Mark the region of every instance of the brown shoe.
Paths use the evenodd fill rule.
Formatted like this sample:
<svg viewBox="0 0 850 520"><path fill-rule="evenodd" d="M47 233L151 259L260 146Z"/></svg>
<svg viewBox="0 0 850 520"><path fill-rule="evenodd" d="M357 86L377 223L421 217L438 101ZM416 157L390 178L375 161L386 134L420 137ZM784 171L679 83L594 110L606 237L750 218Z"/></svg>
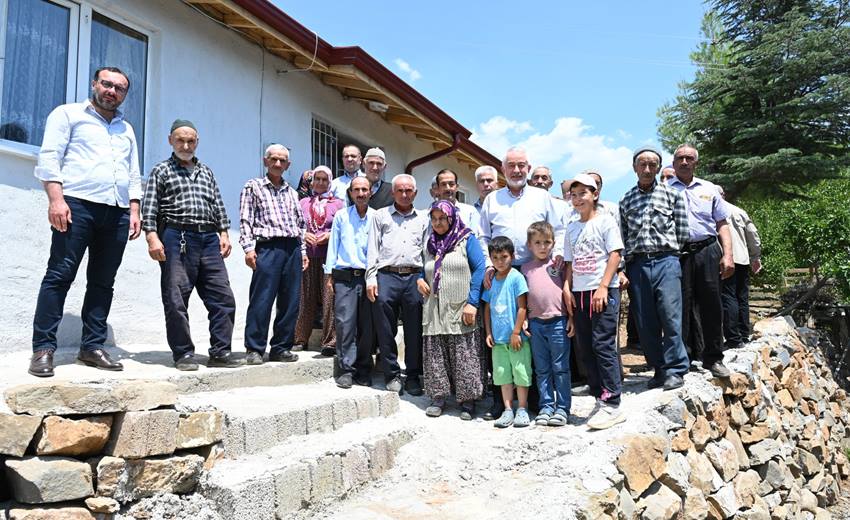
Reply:
<svg viewBox="0 0 850 520"><path fill-rule="evenodd" d="M39 350L34 352L29 366L28 373L38 377L50 377L54 376L53 354L53 350Z"/></svg>
<svg viewBox="0 0 850 520"><path fill-rule="evenodd" d="M103 349L96 349L94 350L80 350L77 359L86 365L98 368L98 369L112 371L123 371L123 365L119 362L114 362Z"/></svg>

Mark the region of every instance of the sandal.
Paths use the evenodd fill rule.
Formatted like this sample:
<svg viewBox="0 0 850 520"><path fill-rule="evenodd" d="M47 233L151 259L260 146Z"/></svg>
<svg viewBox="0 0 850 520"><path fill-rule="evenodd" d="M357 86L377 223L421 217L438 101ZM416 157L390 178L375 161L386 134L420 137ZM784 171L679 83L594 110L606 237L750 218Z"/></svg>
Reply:
<svg viewBox="0 0 850 520"><path fill-rule="evenodd" d="M438 417L442 414L445 403L445 399L434 399L429 406L425 410L426 415L430 417Z"/></svg>
<svg viewBox="0 0 850 520"><path fill-rule="evenodd" d="M561 426L565 426L568 422L568 414L562 410L558 410L549 418L548 422L548 426L552 426L556 427Z"/></svg>
<svg viewBox="0 0 850 520"><path fill-rule="evenodd" d="M494 423L494 427L499 428L506 428L514 424L514 414L512 410L506 409L498 419Z"/></svg>
<svg viewBox="0 0 850 520"><path fill-rule="evenodd" d="M542 411L535 417L535 425L540 426L545 426L549 424L551 413L547 411Z"/></svg>

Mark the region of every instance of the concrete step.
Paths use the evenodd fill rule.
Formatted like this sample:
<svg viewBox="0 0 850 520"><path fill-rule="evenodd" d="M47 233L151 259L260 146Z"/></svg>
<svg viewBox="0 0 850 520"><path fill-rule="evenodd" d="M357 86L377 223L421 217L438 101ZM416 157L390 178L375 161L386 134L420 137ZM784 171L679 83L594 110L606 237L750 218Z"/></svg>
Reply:
<svg viewBox="0 0 850 520"><path fill-rule="evenodd" d="M257 454L244 455L235 460L224 459L202 478L199 492L215 503L217 511L225 518L235 520L271 520L290 517L298 512L340 499L368 481L377 478L392 467L399 449L414 438L412 427L397 425L391 417L366 419L345 425L333 432L291 437L281 444Z"/></svg>
<svg viewBox="0 0 850 520"><path fill-rule="evenodd" d="M311 435L340 429L347 424L363 419L390 416L398 410L399 402L398 394L370 388L355 386L350 389L340 389L331 380L320 383L274 387L248 387L223 391L195 393L179 397L178 409L191 411L214 408L223 412L224 416L223 446L227 457L234 458L243 454L257 453L279 444L293 436Z"/></svg>

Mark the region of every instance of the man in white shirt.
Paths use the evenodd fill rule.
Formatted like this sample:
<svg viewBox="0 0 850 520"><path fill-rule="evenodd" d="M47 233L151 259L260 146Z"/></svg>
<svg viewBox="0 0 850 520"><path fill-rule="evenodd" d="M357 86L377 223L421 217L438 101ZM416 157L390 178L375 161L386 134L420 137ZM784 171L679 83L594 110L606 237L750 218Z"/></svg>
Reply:
<svg viewBox="0 0 850 520"><path fill-rule="evenodd" d="M334 197L345 201L347 205L351 204L346 193L352 180L356 177L365 175L361 170L362 157L360 149L356 145L350 144L344 147L342 151L343 168L344 170L343 174L332 180L330 190Z"/></svg>
<svg viewBox="0 0 850 520"><path fill-rule="evenodd" d="M142 196L137 143L133 129L118 108L128 94L129 79L119 68L108 67L97 70L91 83L92 95L87 101L59 106L48 115L43 142L34 174L43 184L49 200L48 218L52 228L51 252L46 272L39 291L33 324L33 355L28 372L39 377L53 377L53 354L57 347L56 333L63 315L65 298L84 255L88 249L87 286L81 314L83 327L78 360L87 365L106 370L118 371L123 369L121 363L113 361L103 348L107 335L107 319L112 301L114 278L121 263L127 240L139 237L141 230L139 204Z"/></svg>
<svg viewBox="0 0 850 520"><path fill-rule="evenodd" d="M476 236L480 233L480 215L474 206L457 201L456 196L458 189L458 181L457 174L450 169L443 169L436 175L437 187L437 199L447 200L457 207L459 216L466 226L469 227Z"/></svg>

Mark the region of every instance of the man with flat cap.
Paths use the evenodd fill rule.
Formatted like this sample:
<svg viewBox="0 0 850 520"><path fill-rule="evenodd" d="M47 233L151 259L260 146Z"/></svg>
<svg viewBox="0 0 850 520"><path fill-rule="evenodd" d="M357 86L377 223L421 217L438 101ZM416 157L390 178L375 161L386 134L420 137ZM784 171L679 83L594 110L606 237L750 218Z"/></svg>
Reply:
<svg viewBox="0 0 850 520"><path fill-rule="evenodd" d="M654 368L655 374L648 384L650 388L662 387L668 391L682 386L684 376L690 367L682 336L682 273L678 254L688 239L688 217L684 199L677 190L655 179L661 168L662 154L653 147L641 147L633 155L633 167L638 179L637 185L630 189L620 201L619 218L624 247L627 276L633 287L635 311L641 317L638 321L639 335L647 362Z"/></svg>
<svg viewBox="0 0 850 520"><path fill-rule="evenodd" d="M177 369L184 371L198 370L198 364L194 356L195 347L190 334L188 304L193 288L197 291L208 311L210 338L209 360L206 366L232 368L242 365L243 361L235 358L230 349L235 315L235 302L224 261L232 250L228 232L230 224L216 180L211 169L194 156L199 140L195 125L191 121L178 119L172 124L168 140L173 149L172 156L154 166L147 183L142 208L143 228L146 233L149 255L161 266L161 292L165 314L167 339Z"/></svg>

